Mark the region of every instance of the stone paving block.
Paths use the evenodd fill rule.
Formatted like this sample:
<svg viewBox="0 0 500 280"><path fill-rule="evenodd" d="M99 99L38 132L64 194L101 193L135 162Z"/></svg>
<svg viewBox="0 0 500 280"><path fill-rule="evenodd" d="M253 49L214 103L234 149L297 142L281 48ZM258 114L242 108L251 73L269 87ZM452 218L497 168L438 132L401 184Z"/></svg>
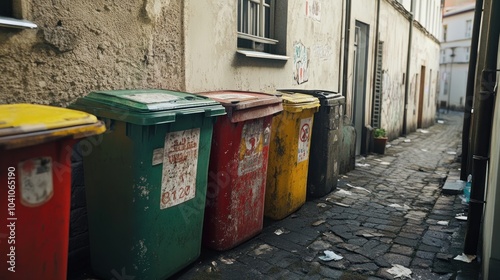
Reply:
<svg viewBox="0 0 500 280"><path fill-rule="evenodd" d="M363 246L366 242L367 244L368 240L364 238L353 238L348 240L348 243L360 246Z"/></svg>
<svg viewBox="0 0 500 280"><path fill-rule="evenodd" d="M386 253L388 254L384 254L383 257L388 263L393 264L397 264L402 265L406 267L409 267L410 264L412 259L410 257L398 254L390 253Z"/></svg>
<svg viewBox="0 0 500 280"><path fill-rule="evenodd" d="M314 239L309 236L304 235L299 232L291 231L289 233L283 234L279 236L291 242L305 247L306 246L311 243Z"/></svg>
<svg viewBox="0 0 500 280"><path fill-rule="evenodd" d="M335 245L336 248L344 249L351 252L358 252L356 251L362 247L359 246L354 244L344 243L340 243Z"/></svg>
<svg viewBox="0 0 500 280"><path fill-rule="evenodd" d="M393 253L400 254L408 256L411 256L415 250L411 247L406 246L395 244L391 247L390 252Z"/></svg>
<svg viewBox="0 0 500 280"><path fill-rule="evenodd" d="M307 247L308 248L312 250L318 251L325 250L332 248L332 244L329 243L329 242L322 240L321 236Z"/></svg>
<svg viewBox="0 0 500 280"><path fill-rule="evenodd" d="M290 255L288 256L273 256L273 258L270 258L269 261L272 264L281 268L288 268L292 265L298 260L300 260L300 257L298 256Z"/></svg>
<svg viewBox="0 0 500 280"><path fill-rule="evenodd" d="M432 252L436 253L441 251L441 249L440 247L430 246L425 244L421 244L418 246L418 250Z"/></svg>
<svg viewBox="0 0 500 280"><path fill-rule="evenodd" d="M399 244L408 246L413 247L417 246L418 242L418 240L412 239L402 237L398 237L394 239L394 243L398 243Z"/></svg>
<svg viewBox="0 0 500 280"><path fill-rule="evenodd" d="M341 279L343 272L343 271L337 269L333 269L328 267L322 267L324 266L320 267L320 271L319 274L330 279Z"/></svg>
<svg viewBox="0 0 500 280"><path fill-rule="evenodd" d="M428 269L412 269L412 277L415 279L443 280L447 280L452 279L453 274L448 274L442 275L434 273Z"/></svg>
<svg viewBox="0 0 500 280"><path fill-rule="evenodd" d="M425 259L431 260L435 257L436 253L434 252L420 251L420 250L416 252L416 256L420 258Z"/></svg>
<svg viewBox="0 0 500 280"><path fill-rule="evenodd" d="M371 262L371 260L361 255L357 254L350 253L348 254L343 254L342 256L352 264L366 263Z"/></svg>
<svg viewBox="0 0 500 280"><path fill-rule="evenodd" d="M414 258L411 263L411 267L428 268L430 268L431 267L433 263L432 261L428 259Z"/></svg>
<svg viewBox="0 0 500 280"><path fill-rule="evenodd" d="M376 271L380 268L374 263L364 263L362 264L355 264L351 265L348 269L355 272L364 274L365 275L375 275Z"/></svg>
<svg viewBox="0 0 500 280"><path fill-rule="evenodd" d="M401 231L401 227L388 225L377 225L379 226L375 226L375 228L381 230L390 232L395 233L397 233Z"/></svg>

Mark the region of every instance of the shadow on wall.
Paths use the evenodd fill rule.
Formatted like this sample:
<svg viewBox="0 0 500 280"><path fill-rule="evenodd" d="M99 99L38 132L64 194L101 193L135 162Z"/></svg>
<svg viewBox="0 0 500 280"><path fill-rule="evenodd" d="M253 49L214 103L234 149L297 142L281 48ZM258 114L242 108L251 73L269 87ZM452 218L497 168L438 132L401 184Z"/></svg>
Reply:
<svg viewBox="0 0 500 280"><path fill-rule="evenodd" d="M342 141L339 153L339 174L345 174L352 170L354 170L355 166L355 159L356 153L355 155L356 132L353 124L351 120L348 116L343 116L343 122L344 122L342 134Z"/></svg>

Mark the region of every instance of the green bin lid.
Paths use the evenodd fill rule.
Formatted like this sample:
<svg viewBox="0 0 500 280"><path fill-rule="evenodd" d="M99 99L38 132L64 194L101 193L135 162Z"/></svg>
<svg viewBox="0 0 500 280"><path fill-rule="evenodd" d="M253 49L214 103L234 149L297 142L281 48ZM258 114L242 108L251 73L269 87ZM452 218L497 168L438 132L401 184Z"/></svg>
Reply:
<svg viewBox="0 0 500 280"><path fill-rule="evenodd" d="M219 91L203 92L196 94L208 97L221 103L226 109L228 116L233 123L253 119L259 118L280 113L283 109L282 100L279 96L270 94L249 91L227 90L223 90Z"/></svg>
<svg viewBox="0 0 500 280"><path fill-rule="evenodd" d="M79 99L69 107L89 112L99 117L103 117L112 119L119 120L141 125L147 125L174 122L178 114L184 115L187 114L204 113L208 117L226 114L224 108L217 102L209 98L188 93L159 89L139 89L133 90L96 91L90 93L86 96Z"/></svg>

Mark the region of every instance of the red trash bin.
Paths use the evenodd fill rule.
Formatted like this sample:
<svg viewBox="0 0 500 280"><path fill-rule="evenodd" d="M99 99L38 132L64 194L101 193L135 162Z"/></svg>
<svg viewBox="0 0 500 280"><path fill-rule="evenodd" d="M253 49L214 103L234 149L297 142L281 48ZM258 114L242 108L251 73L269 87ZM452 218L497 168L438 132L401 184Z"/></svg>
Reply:
<svg viewBox="0 0 500 280"><path fill-rule="evenodd" d="M232 248L256 235L262 230L265 195L266 177L272 117L283 110L281 98L276 96L263 93L236 91L202 92L198 94L219 101L226 109L227 115L218 118L214 127L209 168L209 173L203 235L203 245L216 250L226 250Z"/></svg>
<svg viewBox="0 0 500 280"><path fill-rule="evenodd" d="M77 111L55 107L27 104L14 104L12 105L0 105L0 181L5 183L1 185L0 219L3 223L0 227L0 279L52 279L50 280L67 279L67 270L71 185L71 155L76 139L104 132L105 126L92 115Z"/></svg>

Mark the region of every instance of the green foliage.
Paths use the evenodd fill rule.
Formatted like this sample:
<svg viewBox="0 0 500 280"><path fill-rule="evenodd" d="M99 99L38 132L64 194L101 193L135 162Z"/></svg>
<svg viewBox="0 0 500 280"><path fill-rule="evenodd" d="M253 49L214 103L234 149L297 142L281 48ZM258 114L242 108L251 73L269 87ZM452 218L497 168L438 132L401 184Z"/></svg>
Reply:
<svg viewBox="0 0 500 280"><path fill-rule="evenodd" d="M386 133L385 129L381 128L378 128L374 129L374 138L384 138L386 137Z"/></svg>

